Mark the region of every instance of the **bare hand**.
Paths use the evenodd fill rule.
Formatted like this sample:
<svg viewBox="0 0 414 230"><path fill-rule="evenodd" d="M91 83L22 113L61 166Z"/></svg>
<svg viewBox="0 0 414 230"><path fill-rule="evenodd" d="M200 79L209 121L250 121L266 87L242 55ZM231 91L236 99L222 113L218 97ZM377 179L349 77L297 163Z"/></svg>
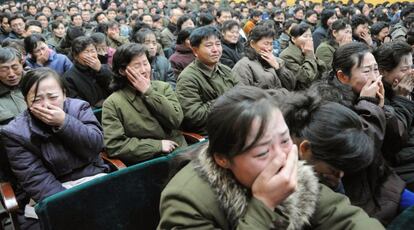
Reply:
<svg viewBox="0 0 414 230"><path fill-rule="evenodd" d="M60 108L51 104L47 104L46 108L38 106L34 106L30 107L30 110L33 115L46 124L52 126L57 127L61 127L64 123L66 113Z"/></svg>
<svg viewBox="0 0 414 230"><path fill-rule="evenodd" d="M414 72L411 71L411 72L403 76L403 77L400 82L398 79L394 79L393 90L396 96L400 96L407 97L413 91L414 87Z"/></svg>
<svg viewBox="0 0 414 230"><path fill-rule="evenodd" d="M176 142L168 140L163 140L161 141L162 145L162 152L167 153L171 152L179 145Z"/></svg>
<svg viewBox="0 0 414 230"><path fill-rule="evenodd" d="M252 193L255 198L261 201L269 208L273 210L275 208L281 203L290 195L295 191L297 183L298 152L296 144L294 145L291 150L284 165L276 158L268 164L255 180L252 186Z"/></svg>
<svg viewBox="0 0 414 230"><path fill-rule="evenodd" d="M313 41L312 39L308 39L301 48L302 49L302 53L306 56L314 56L314 48Z"/></svg>
<svg viewBox="0 0 414 230"><path fill-rule="evenodd" d="M381 79L382 81L382 76L379 76L376 80L372 81L367 81L361 90L360 95L360 97L367 97L378 98L379 100L379 106L381 106L381 108L384 104L384 89Z"/></svg>
<svg viewBox="0 0 414 230"><path fill-rule="evenodd" d="M373 43L372 38L370 33L362 32L360 35L361 39L363 39L370 47Z"/></svg>
<svg viewBox="0 0 414 230"><path fill-rule="evenodd" d="M143 94L149 89L150 85L150 79L139 73L133 69L129 67L127 67L126 70L126 74L128 79L135 88L136 89Z"/></svg>
<svg viewBox="0 0 414 230"><path fill-rule="evenodd" d="M342 46L348 44L352 42L352 35L348 35L344 36L339 42L338 40L339 46Z"/></svg>
<svg viewBox="0 0 414 230"><path fill-rule="evenodd" d="M83 60L87 66L88 66L96 71L99 71L101 69L101 65L100 61L97 57L87 56L83 58Z"/></svg>
<svg viewBox="0 0 414 230"><path fill-rule="evenodd" d="M280 66L277 60L276 61L276 57L273 55L272 51L264 52L263 50L260 54L262 58L268 62L269 64L270 65L277 70L281 67Z"/></svg>

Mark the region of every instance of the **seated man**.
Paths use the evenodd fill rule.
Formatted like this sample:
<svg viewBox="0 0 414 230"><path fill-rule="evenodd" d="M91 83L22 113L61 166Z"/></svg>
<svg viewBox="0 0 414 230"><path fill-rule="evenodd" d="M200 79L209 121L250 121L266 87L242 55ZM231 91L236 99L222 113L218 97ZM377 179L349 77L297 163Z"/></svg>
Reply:
<svg viewBox="0 0 414 230"><path fill-rule="evenodd" d="M222 53L222 48L220 38L220 33L214 26L205 26L197 28L193 31L190 37L190 43L196 58L193 62L186 67L179 76L177 82L176 92L184 114L184 119L181 127L186 131L198 133L202 135L206 135L205 127L207 116L214 101L217 98L225 92L236 85L236 81L228 67L219 63Z"/></svg>
<svg viewBox="0 0 414 230"><path fill-rule="evenodd" d="M24 100L23 96L20 90L19 85L23 72L22 59L22 55L18 53L17 49L6 47L8 48L0 48L0 127L7 124L11 120L17 115L26 109L26 104Z"/></svg>

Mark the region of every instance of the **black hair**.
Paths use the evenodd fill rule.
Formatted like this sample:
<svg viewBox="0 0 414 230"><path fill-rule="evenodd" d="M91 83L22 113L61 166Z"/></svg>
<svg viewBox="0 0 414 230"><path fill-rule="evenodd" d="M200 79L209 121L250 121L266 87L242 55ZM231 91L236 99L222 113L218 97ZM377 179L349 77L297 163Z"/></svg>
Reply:
<svg viewBox="0 0 414 230"><path fill-rule="evenodd" d="M36 20L29 20L25 23L25 27L26 31L30 26L36 26L40 28L42 28L41 22Z"/></svg>
<svg viewBox="0 0 414 230"><path fill-rule="evenodd" d="M103 14L106 18L106 14L102 11L103 12L99 12L95 14L94 19L97 23L98 21L98 17Z"/></svg>
<svg viewBox="0 0 414 230"><path fill-rule="evenodd" d="M18 14L16 14L12 15L9 19L9 23L11 26L11 22L18 19L22 19L24 23L26 21L24 17L22 15Z"/></svg>
<svg viewBox="0 0 414 230"><path fill-rule="evenodd" d="M143 21L144 16L148 16L152 18L151 14L147 13L144 13L140 15L139 18L140 21Z"/></svg>
<svg viewBox="0 0 414 230"><path fill-rule="evenodd" d="M46 17L47 20L49 20L45 14L41 12L40 12L36 14L35 17L36 21L39 17L43 16Z"/></svg>
<svg viewBox="0 0 414 230"><path fill-rule="evenodd" d="M291 133L292 137L308 140L310 143L312 154L312 158L315 160L323 161L334 167L347 173L353 173L365 168L370 165L374 157L374 141L365 133L362 121L357 113L344 106L334 102L324 102L323 104L318 96L307 93L296 93L283 98L279 102L287 124Z"/></svg>
<svg viewBox="0 0 414 230"><path fill-rule="evenodd" d="M293 9L293 13L295 14L300 11L304 11L305 9L305 8L301 6L298 6Z"/></svg>
<svg viewBox="0 0 414 230"><path fill-rule="evenodd" d="M351 74L351 70L356 64L358 68L359 67L360 67L363 61L365 54L371 52L369 47L365 44L360 42L353 42L339 47L334 53L332 65L333 70L335 73L340 70L346 75L352 77Z"/></svg>
<svg viewBox="0 0 414 230"><path fill-rule="evenodd" d="M110 88L113 92L124 88L129 82L126 76L122 76L120 73L121 70L125 70L128 65L132 60L135 57L139 56L146 55L147 59L150 60L149 54L145 46L141 44L133 43L129 43L121 46L117 48L114 54L113 58L112 69L114 76L110 85Z"/></svg>
<svg viewBox="0 0 414 230"><path fill-rule="evenodd" d="M184 44L186 39L188 39L189 38L191 34L194 29L195 28L187 28L182 30L178 33L176 43L178 45Z"/></svg>
<svg viewBox="0 0 414 230"><path fill-rule="evenodd" d="M381 31L383 29L389 27L389 24L383 21L380 21L375 23L371 26L371 30L370 30L372 35L378 35Z"/></svg>
<svg viewBox="0 0 414 230"><path fill-rule="evenodd" d="M218 18L221 17L222 13L225 12L230 12L231 16L233 16L232 10L229 8L219 8L216 13L216 17Z"/></svg>
<svg viewBox="0 0 414 230"><path fill-rule="evenodd" d="M0 50L0 64L2 64L13 61L13 60L18 59L19 63L22 59L22 56L20 52L16 49L12 47L1 47Z"/></svg>
<svg viewBox="0 0 414 230"><path fill-rule="evenodd" d="M73 40L71 48L71 53L72 57L74 57L78 55L83 51L90 45L96 46L94 41L91 37L85 36L79 36Z"/></svg>
<svg viewBox="0 0 414 230"><path fill-rule="evenodd" d="M216 100L207 118L206 124L206 128L209 138L209 145L207 150L210 155L215 154L220 154L229 159L253 148L263 136L267 130L267 125L272 116L272 112L278 109L277 105L270 95L263 90L256 87L248 86L236 86L225 93ZM260 121L259 130L251 143L246 143L248 138L252 133L252 124L257 118Z"/></svg>
<svg viewBox="0 0 414 230"><path fill-rule="evenodd" d="M74 18L79 16L79 17L83 18L82 17L80 13L77 13L70 16L72 23L74 19ZM82 20L83 22L83 19Z"/></svg>
<svg viewBox="0 0 414 230"><path fill-rule="evenodd" d="M250 18L257 17L261 16L262 14L263 13L258 10L255 10L251 13Z"/></svg>
<svg viewBox="0 0 414 230"><path fill-rule="evenodd" d="M154 35L156 38L155 32L148 28L143 28L141 29L135 33L134 37L134 41L138 43L143 44L145 43L145 39L150 35Z"/></svg>
<svg viewBox="0 0 414 230"><path fill-rule="evenodd" d="M309 25L306 23L300 23L296 25L295 25L291 28L290 33L291 37L296 37L294 38L301 36L307 31L310 29L310 25Z"/></svg>
<svg viewBox="0 0 414 230"><path fill-rule="evenodd" d="M99 44L105 42L107 42L106 37L104 33L97 32L90 35L90 36L92 40L93 40L95 44Z"/></svg>
<svg viewBox="0 0 414 230"><path fill-rule="evenodd" d="M350 28L350 25L348 21L344 19L337 19L332 25L328 32L328 41L331 46L333 46L337 45L337 43L333 35L333 31L338 31L346 29L349 25Z"/></svg>
<svg viewBox="0 0 414 230"><path fill-rule="evenodd" d="M212 14L210 13L206 13L202 12L204 13L200 13L198 20L198 26L200 27L209 25L213 23L214 22L214 18Z"/></svg>
<svg viewBox="0 0 414 230"><path fill-rule="evenodd" d="M190 42L192 47L199 47L203 39L205 39L211 37L215 37L219 39L221 39L221 35L217 28L214 26L202 26L204 27L199 27L197 28L191 33L190 38Z"/></svg>
<svg viewBox="0 0 414 230"><path fill-rule="evenodd" d="M397 67L401 61L401 59L404 55L411 54L413 50L412 48L407 42L403 41L397 41L399 40L390 42L383 44L376 49L374 50L373 54L378 64L378 66L380 70L391 71Z"/></svg>
<svg viewBox="0 0 414 230"><path fill-rule="evenodd" d="M23 41L19 39L14 39L8 38L2 41L1 45L3 48L8 47L13 48L18 52L19 58L21 61L25 55L26 57L26 52L25 50Z"/></svg>
<svg viewBox="0 0 414 230"><path fill-rule="evenodd" d="M410 29L409 30L407 33L407 43L412 46L414 45L414 27Z"/></svg>
<svg viewBox="0 0 414 230"><path fill-rule="evenodd" d="M296 23L297 24L298 22L296 20L292 19L287 19L283 24L283 31L287 31L292 25Z"/></svg>
<svg viewBox="0 0 414 230"><path fill-rule="evenodd" d="M35 86L35 95L37 95L38 87L40 82L45 79L51 77L52 77L57 81L61 88L64 94L65 92L66 94L66 89L64 84L59 74L52 69L45 67L41 67L39 68L33 69L24 74L21 80L20 85L21 91L24 97L25 101L27 101L27 99L28 93L33 86Z"/></svg>
<svg viewBox="0 0 414 230"><path fill-rule="evenodd" d="M59 20L55 20L50 23L52 31L53 31L53 30L58 28L60 24L63 24L65 27L65 23L63 21Z"/></svg>
<svg viewBox="0 0 414 230"><path fill-rule="evenodd" d="M32 34L32 35L25 38L24 39L24 46L27 53L30 54L34 51L33 50L37 48L38 47L38 43L41 42L46 43L45 38L40 34Z"/></svg>
<svg viewBox="0 0 414 230"><path fill-rule="evenodd" d="M321 13L321 26L326 29L330 28L329 27L327 23L329 19L330 18L335 15L336 15L336 11L333 9L324 9Z"/></svg>
<svg viewBox="0 0 414 230"><path fill-rule="evenodd" d="M226 21L222 24L221 31L223 33L227 31L229 31L236 26L236 27L240 28L240 24L237 21L233 20L228 20Z"/></svg>
<svg viewBox="0 0 414 230"><path fill-rule="evenodd" d="M365 15L360 14L358 15L354 15L351 20L351 26L354 31L359 25L362 25L368 23L368 25L370 21L369 20Z"/></svg>
<svg viewBox="0 0 414 230"><path fill-rule="evenodd" d="M191 16L190 16L186 14L186 15L181 16L177 21L177 27L175 32L178 33L181 31L182 27L182 26L186 21L190 20L194 22Z"/></svg>
<svg viewBox="0 0 414 230"><path fill-rule="evenodd" d="M318 16L316 11L312 10L307 10L306 13L305 18L307 18L313 15L314 14L316 14Z"/></svg>

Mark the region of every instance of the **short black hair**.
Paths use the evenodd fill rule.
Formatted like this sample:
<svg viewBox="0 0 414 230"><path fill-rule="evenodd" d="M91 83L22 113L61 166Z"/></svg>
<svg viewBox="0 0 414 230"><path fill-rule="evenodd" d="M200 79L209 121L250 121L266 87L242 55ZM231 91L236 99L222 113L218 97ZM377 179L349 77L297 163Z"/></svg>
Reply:
<svg viewBox="0 0 414 230"><path fill-rule="evenodd" d="M290 35L293 37L298 37L302 35L307 31L310 29L310 25L309 25L306 23L300 23L298 24L293 26L290 31Z"/></svg>
<svg viewBox="0 0 414 230"><path fill-rule="evenodd" d="M373 54L377 62L378 66L380 70L391 71L397 67L401 61L402 56L409 54L413 51L412 47L406 42L404 41L400 41L396 40L391 42L385 43L380 46L376 49L374 50Z"/></svg>
<svg viewBox="0 0 414 230"><path fill-rule="evenodd" d="M200 13L198 20L198 26L204 26L212 24L214 22L214 18L212 14L211 13L207 13L203 12L204 13Z"/></svg>
<svg viewBox="0 0 414 230"><path fill-rule="evenodd" d="M40 28L42 28L41 22L37 20L29 20L25 23L25 27L26 31L30 26L36 26Z"/></svg>
<svg viewBox="0 0 414 230"><path fill-rule="evenodd" d="M76 56L83 51L90 45L96 46L94 41L91 37L85 36L79 36L73 40L71 48L71 53L73 57Z"/></svg>
<svg viewBox="0 0 414 230"><path fill-rule="evenodd" d="M45 38L40 34L33 34L25 38L24 39L24 46L27 53L30 54L34 51L33 50L37 48L38 44L38 42L42 42L46 43Z"/></svg>
<svg viewBox="0 0 414 230"><path fill-rule="evenodd" d="M364 15L360 14L358 15L354 15L351 20L351 26L354 31L359 25L367 24L368 23L369 25L370 20Z"/></svg>
<svg viewBox="0 0 414 230"><path fill-rule="evenodd" d="M389 27L389 24L383 21L380 21L375 23L371 26L371 30L370 30L372 35L378 35L381 31L382 30L385 28Z"/></svg>
<svg viewBox="0 0 414 230"><path fill-rule="evenodd" d="M197 28L191 33L190 38L190 43L192 47L199 47L202 42L202 40L211 37L215 37L219 39L221 39L221 35L217 28L214 26L205 26Z"/></svg>
<svg viewBox="0 0 414 230"><path fill-rule="evenodd" d="M195 28L187 28L182 30L178 33L176 43L177 45L181 45L184 44L185 40L189 38L191 34L194 29Z"/></svg>
<svg viewBox="0 0 414 230"><path fill-rule="evenodd" d="M333 9L324 9L321 13L321 26L326 29L330 28L329 27L327 23L329 19L330 18L335 15L336 15L336 11Z"/></svg>
<svg viewBox="0 0 414 230"><path fill-rule="evenodd" d="M240 25L237 21L233 20L229 20L225 21L222 25L221 29L222 33L223 33L232 29L233 27L238 26L236 27L240 28Z"/></svg>

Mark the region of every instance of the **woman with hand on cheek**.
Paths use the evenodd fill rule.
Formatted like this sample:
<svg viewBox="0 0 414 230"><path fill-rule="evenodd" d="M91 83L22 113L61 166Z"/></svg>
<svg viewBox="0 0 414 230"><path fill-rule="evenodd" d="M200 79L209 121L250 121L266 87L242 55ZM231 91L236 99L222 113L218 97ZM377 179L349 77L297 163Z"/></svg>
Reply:
<svg viewBox="0 0 414 230"><path fill-rule="evenodd" d="M68 96L76 98L79 98L88 102L94 107L101 107L103 102L110 94L109 85L112 79L112 73L109 66L100 62L94 40L91 37L81 36L76 38L72 44L72 55L74 59L74 64L63 76L69 89Z"/></svg>
<svg viewBox="0 0 414 230"><path fill-rule="evenodd" d="M286 66L289 70L293 72L298 82L295 89L300 90L308 88L311 83L322 76L322 73L326 71L326 63L315 56L314 47L311 30L309 25L305 23L301 23L292 27L290 31L291 41L288 47L280 53L280 57L286 62Z"/></svg>
<svg viewBox="0 0 414 230"><path fill-rule="evenodd" d="M38 225L32 204L84 181L90 180L109 171L109 167L105 164L99 156L100 151L104 148L102 129L95 117L88 103L77 99L66 98L64 87L57 73L48 68L38 68L27 73L21 81L22 93L29 109L22 113L7 125L2 131L4 145L12 171L17 180L18 187L17 194L20 209L18 219L22 229L32 229Z"/></svg>
<svg viewBox="0 0 414 230"><path fill-rule="evenodd" d="M295 87L296 81L292 72L285 67L284 61L274 56L272 52L273 50L273 41L276 34L274 30L266 26L258 25L251 31L247 43L246 41L245 56L234 65L232 72L237 80L238 79L241 84L246 85L255 86L264 89L268 89L285 88L292 91Z"/></svg>
<svg viewBox="0 0 414 230"><path fill-rule="evenodd" d="M133 164L159 156L163 154L168 154L178 147L187 146L184 138L179 130L183 117L183 112L176 96L170 84L160 81L151 81L151 65L149 61L149 54L147 49L143 45L133 43L120 46L114 54L113 65L114 78L111 87L115 92L103 103L102 122L105 131L105 135L104 139L109 155L119 158L129 165Z"/></svg>

